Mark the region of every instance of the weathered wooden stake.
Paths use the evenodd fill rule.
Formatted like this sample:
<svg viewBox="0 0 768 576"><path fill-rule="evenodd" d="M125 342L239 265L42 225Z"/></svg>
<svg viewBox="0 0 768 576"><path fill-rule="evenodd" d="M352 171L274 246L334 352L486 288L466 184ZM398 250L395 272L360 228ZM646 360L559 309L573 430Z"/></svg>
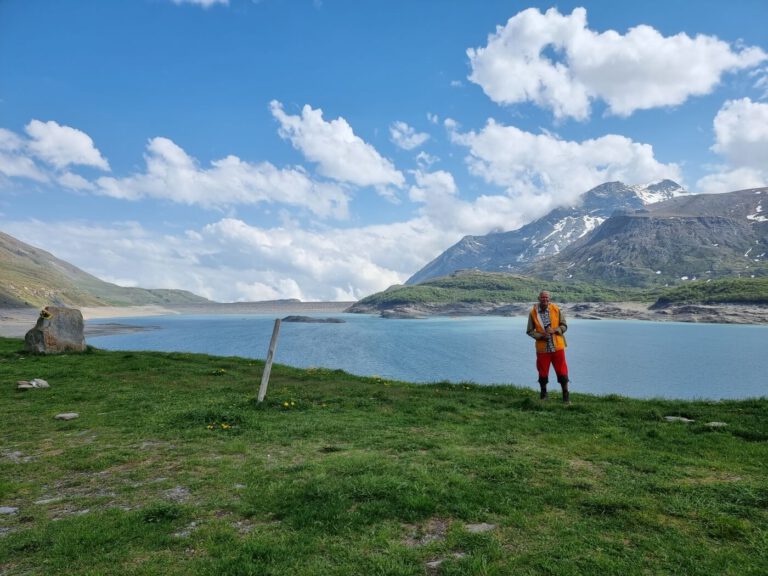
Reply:
<svg viewBox="0 0 768 576"><path fill-rule="evenodd" d="M263 401L267 391L268 384L273 358L277 343L281 321L280 318L276 319L269 347L263 374L258 394L258 402L261 403Z"/></svg>

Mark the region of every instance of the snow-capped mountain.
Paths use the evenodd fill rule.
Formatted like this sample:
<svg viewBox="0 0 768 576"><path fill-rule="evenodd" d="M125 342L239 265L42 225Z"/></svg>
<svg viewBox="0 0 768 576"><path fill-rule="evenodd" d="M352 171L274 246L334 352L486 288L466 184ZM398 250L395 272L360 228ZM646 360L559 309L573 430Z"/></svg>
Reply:
<svg viewBox="0 0 768 576"><path fill-rule="evenodd" d="M614 213L593 233L546 260L532 263L525 273L542 278L565 281L569 280L596 281L630 286L673 285L689 280L728 277L755 277L768 275L768 219L764 214L768 204L768 187L726 193L689 195L649 205L644 209Z"/></svg>
<svg viewBox="0 0 768 576"><path fill-rule="evenodd" d="M447 275L461 269L474 269L493 272L519 272L538 260L557 254L577 240L584 237L594 230L616 211L631 211L642 209L647 205L676 197L687 193L681 186L670 180L663 181L643 186L628 186L620 182L605 183L582 194L577 206L557 208L541 218L512 231L481 236L467 236L448 249L407 280L406 284L417 284L431 278Z"/></svg>

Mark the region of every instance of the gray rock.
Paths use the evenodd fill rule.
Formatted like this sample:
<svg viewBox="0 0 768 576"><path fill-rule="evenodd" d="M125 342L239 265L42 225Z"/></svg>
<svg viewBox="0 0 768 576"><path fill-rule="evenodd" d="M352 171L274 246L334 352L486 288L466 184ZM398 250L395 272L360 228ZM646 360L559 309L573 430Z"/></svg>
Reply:
<svg viewBox="0 0 768 576"><path fill-rule="evenodd" d="M37 378L30 381L17 381L17 389L22 390L26 390L38 388L51 388L48 382L42 379L37 379Z"/></svg>
<svg viewBox="0 0 768 576"><path fill-rule="evenodd" d="M669 422L675 422L690 423L694 422L694 420L683 417L677 416L665 416L664 419Z"/></svg>
<svg viewBox="0 0 768 576"><path fill-rule="evenodd" d="M496 529L496 525L485 523L481 523L479 524L470 524L466 525L466 530L470 533L476 534L481 533L487 532Z"/></svg>
<svg viewBox="0 0 768 576"><path fill-rule="evenodd" d="M28 331L25 336L25 350L29 352L45 354L59 353L67 351L84 351L86 347L84 333L84 322L80 310L65 307L53 306L46 306L41 312L35 327Z"/></svg>
<svg viewBox="0 0 768 576"><path fill-rule="evenodd" d="M727 423L723 422L715 421L711 422L709 422L705 424L705 426L713 428L718 428L727 426Z"/></svg>
<svg viewBox="0 0 768 576"><path fill-rule="evenodd" d="M15 507L2 506L1 508L0 506L0 514L7 515L13 515L17 513L19 508Z"/></svg>
<svg viewBox="0 0 768 576"><path fill-rule="evenodd" d="M77 413L71 412L69 413L61 413L55 416L55 419L61 420L65 420L65 421L74 419L79 418L79 414Z"/></svg>
<svg viewBox="0 0 768 576"><path fill-rule="evenodd" d="M284 322L292 322L315 323L345 323L345 320L338 318L318 318L309 316L295 315L288 315L281 320Z"/></svg>

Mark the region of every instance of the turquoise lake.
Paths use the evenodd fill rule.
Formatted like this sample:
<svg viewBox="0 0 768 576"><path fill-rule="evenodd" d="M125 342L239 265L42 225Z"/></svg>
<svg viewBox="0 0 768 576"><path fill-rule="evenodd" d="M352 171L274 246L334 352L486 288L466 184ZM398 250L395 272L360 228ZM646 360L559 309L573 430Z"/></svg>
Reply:
<svg viewBox="0 0 768 576"><path fill-rule="evenodd" d="M418 320L396 320L356 314L313 314L316 318L343 318L343 323L282 323L274 362L293 366L337 368L355 374L421 383L442 381L469 382L485 385L511 384L538 389L532 340L525 335L526 317L436 317ZM569 319L567 355L573 392L622 395L635 398L702 399L738 399L766 396L768 326ZM266 359L276 316L272 315L181 315L88 321L87 326L116 323L147 329L137 332L87 337L89 344L101 349L199 352L208 354Z"/></svg>

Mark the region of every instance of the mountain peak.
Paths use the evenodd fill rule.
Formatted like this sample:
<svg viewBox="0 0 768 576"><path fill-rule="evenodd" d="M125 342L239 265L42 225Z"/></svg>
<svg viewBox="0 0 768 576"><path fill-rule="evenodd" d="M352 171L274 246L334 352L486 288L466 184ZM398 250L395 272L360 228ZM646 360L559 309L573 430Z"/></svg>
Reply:
<svg viewBox="0 0 768 576"><path fill-rule="evenodd" d="M649 184L642 186L633 187L635 192L644 204L653 204L673 198L688 193L685 189L677 183L669 179L664 179L658 182Z"/></svg>
<svg viewBox="0 0 768 576"><path fill-rule="evenodd" d="M475 269L497 272L520 272L533 262L559 253L573 243L589 235L614 213L631 213L643 209L650 204L670 199L686 192L675 182L667 179L645 185L629 186L619 181L605 182L580 195L577 205L556 208L544 216L513 231L476 236L467 236L433 260L407 280L405 284L416 284L430 278L449 274L458 269Z"/></svg>

